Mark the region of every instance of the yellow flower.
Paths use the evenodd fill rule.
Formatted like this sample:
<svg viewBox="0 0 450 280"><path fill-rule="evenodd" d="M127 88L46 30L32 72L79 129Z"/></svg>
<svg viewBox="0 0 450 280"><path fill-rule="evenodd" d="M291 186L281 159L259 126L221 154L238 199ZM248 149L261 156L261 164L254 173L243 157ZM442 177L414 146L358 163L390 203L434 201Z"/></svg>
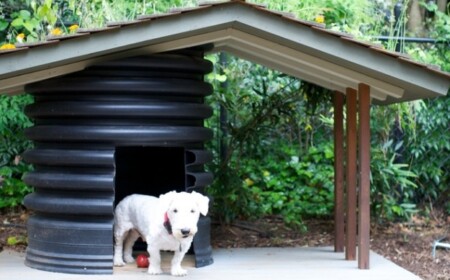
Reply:
<svg viewBox="0 0 450 280"><path fill-rule="evenodd" d="M315 17L315 22L320 23L324 23L325 21L325 17L323 15L319 15Z"/></svg>
<svg viewBox="0 0 450 280"><path fill-rule="evenodd" d="M25 38L25 34L23 33L21 33L16 36L16 40L20 43L24 43L23 42Z"/></svg>
<svg viewBox="0 0 450 280"><path fill-rule="evenodd" d="M59 36L62 35L63 32L62 31L60 28L55 28L51 30L51 35L55 36Z"/></svg>
<svg viewBox="0 0 450 280"><path fill-rule="evenodd" d="M14 44L6 43L7 44L3 44L0 48L0 50L14 49L16 48Z"/></svg>
<svg viewBox="0 0 450 280"><path fill-rule="evenodd" d="M270 172L266 170L263 172L263 176L265 177L269 177L270 176Z"/></svg>
<svg viewBox="0 0 450 280"><path fill-rule="evenodd" d="M247 186L252 186L254 183L254 181L249 178L247 178L244 180Z"/></svg>
<svg viewBox="0 0 450 280"><path fill-rule="evenodd" d="M70 26L69 29L70 33L75 33L79 27L79 25L75 24L74 24Z"/></svg>

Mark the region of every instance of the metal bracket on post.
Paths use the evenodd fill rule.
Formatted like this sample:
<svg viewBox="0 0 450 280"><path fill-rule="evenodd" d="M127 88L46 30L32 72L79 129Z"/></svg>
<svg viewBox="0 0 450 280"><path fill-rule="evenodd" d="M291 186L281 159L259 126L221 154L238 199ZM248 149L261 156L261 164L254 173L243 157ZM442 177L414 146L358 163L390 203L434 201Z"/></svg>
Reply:
<svg viewBox="0 0 450 280"><path fill-rule="evenodd" d="M444 237L434 241L433 245L432 256L433 254L433 259L435 258L436 248L437 247L441 247L445 248L450 249L450 243L445 243L440 241L447 239L445 238L447 237Z"/></svg>

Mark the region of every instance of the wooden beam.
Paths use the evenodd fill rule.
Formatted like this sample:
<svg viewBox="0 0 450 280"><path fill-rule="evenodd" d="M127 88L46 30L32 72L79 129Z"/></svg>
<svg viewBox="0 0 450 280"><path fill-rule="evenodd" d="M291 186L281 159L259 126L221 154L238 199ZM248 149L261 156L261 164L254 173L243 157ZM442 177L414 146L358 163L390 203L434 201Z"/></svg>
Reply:
<svg viewBox="0 0 450 280"><path fill-rule="evenodd" d="M365 84L360 84L358 89L359 111L359 198L358 227L358 267L361 269L369 269L370 234L370 87Z"/></svg>
<svg viewBox="0 0 450 280"><path fill-rule="evenodd" d="M347 122L346 125L346 149L347 153L346 158L346 196L347 200L346 217L346 246L345 254L346 260L356 260L356 222L357 200L356 188L357 182L357 91L351 88L347 88L346 93Z"/></svg>
<svg viewBox="0 0 450 280"><path fill-rule="evenodd" d="M334 180L334 221L335 225L334 248L335 252L344 252L345 232L345 216L344 193L344 136L343 117L344 95L343 93L336 91L334 95L333 104L334 102L334 173L335 171Z"/></svg>

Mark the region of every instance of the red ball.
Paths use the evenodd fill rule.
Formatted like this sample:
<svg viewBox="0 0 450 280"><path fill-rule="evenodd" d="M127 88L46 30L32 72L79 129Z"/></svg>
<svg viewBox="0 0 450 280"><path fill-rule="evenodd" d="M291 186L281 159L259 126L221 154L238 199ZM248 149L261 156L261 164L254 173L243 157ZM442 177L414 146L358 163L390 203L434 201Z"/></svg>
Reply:
<svg viewBox="0 0 450 280"><path fill-rule="evenodd" d="M144 254L139 254L136 259L136 263L138 267L143 268L147 268L149 265L149 261L148 257Z"/></svg>

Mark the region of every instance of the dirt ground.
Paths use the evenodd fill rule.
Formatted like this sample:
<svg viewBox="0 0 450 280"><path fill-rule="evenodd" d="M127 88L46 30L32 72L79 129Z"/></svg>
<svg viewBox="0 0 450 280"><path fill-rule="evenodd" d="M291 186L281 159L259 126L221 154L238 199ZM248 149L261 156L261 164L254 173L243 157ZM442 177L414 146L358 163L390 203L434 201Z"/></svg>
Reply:
<svg viewBox="0 0 450 280"><path fill-rule="evenodd" d="M426 280L450 280L450 250L440 248L436 252L436 258L432 257L432 247L435 240L445 237L442 242L450 243L450 218L442 215L432 215L426 219L422 218L414 218L408 223L397 223L373 226L371 232L371 249L390 260ZM257 221L240 221L228 226L222 226L213 222L212 231L212 244L214 248L256 247L333 246L333 220L305 220L308 229L306 233L297 232L285 226L279 217L268 217ZM26 221L28 217L28 212L22 209L7 210L0 211L0 251L7 248L19 251L24 251L26 247Z"/></svg>

